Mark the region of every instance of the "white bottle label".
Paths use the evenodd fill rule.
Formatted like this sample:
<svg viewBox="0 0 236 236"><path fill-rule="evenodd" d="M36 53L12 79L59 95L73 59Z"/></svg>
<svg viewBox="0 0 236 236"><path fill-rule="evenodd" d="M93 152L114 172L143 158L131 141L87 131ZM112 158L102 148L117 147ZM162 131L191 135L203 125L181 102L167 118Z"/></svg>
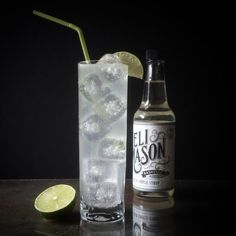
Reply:
<svg viewBox="0 0 236 236"><path fill-rule="evenodd" d="M174 124L159 124L136 121L134 121L133 134L133 187L137 190L141 191L154 192L159 190L163 190L173 188L174 184L174 157L175 135L175 128Z"/></svg>

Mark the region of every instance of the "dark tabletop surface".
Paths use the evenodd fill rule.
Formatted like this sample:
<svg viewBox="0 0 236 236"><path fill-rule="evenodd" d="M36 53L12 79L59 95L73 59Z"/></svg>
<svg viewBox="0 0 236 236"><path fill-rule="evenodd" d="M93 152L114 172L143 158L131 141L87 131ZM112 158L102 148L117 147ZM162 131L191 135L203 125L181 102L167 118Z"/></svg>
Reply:
<svg viewBox="0 0 236 236"><path fill-rule="evenodd" d="M235 203L233 189L235 185L235 181L204 181L180 180L176 181L176 190L173 199L163 200L158 201L154 200L138 199L133 196L132 185L131 179L126 181L126 189L125 198L126 210L124 223L109 224L101 225L87 224L80 220L79 211L79 202L78 197L74 210L66 219L59 221L45 220L34 208L34 200L38 194L46 188L59 183L69 184L78 190L78 180L64 179L57 180L53 179L46 179L42 180L0 180L0 235L51 235L90 235L88 236L99 235L108 236L112 235L119 236L126 235L145 236L196 235L209 235L220 234L225 235L230 232L235 231L233 225Z"/></svg>

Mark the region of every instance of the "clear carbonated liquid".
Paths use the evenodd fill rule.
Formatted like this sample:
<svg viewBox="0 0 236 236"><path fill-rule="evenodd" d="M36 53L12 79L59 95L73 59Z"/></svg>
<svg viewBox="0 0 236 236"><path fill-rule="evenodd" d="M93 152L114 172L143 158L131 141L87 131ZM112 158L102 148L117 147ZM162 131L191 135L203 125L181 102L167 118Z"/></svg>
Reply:
<svg viewBox="0 0 236 236"><path fill-rule="evenodd" d="M79 64L79 134L80 166L80 205L81 217L86 220L94 222L104 222L117 221L123 219L124 209L124 188L125 180L126 158L127 107L127 67L121 64L112 64L112 66L108 64Z"/></svg>

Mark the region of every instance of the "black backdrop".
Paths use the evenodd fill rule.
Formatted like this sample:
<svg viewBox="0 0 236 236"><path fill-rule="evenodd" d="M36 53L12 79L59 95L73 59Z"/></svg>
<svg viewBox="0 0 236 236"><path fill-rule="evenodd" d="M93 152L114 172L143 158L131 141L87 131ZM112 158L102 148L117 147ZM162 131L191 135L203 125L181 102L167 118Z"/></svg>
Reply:
<svg viewBox="0 0 236 236"><path fill-rule="evenodd" d="M166 79L169 104L176 114L177 120L176 133L176 178L181 179L227 179L234 178L233 167L228 163L226 172L224 160L228 155L225 145L226 128L225 124L226 102L223 68L220 60L227 57L228 50L225 35L225 23L222 19L223 10L213 4L209 7L202 5L175 5L161 6L159 1L154 2L150 1L132 4L114 2L106 3L100 0L97 4L91 3L86 5L81 3L73 4L69 3L63 4L40 4L32 3L28 5L2 7L1 15L0 46L1 53L0 88L0 130L1 134L0 165L0 178L78 178L78 118L77 63L84 59L80 45L78 36L74 31L32 15L32 9L39 10L79 25L83 30L91 58L97 59L104 54L124 50L135 54L144 62L145 49L158 47L165 50L166 67ZM129 91L127 177L131 178L132 148L132 117L140 103L143 81L130 78L129 83Z"/></svg>

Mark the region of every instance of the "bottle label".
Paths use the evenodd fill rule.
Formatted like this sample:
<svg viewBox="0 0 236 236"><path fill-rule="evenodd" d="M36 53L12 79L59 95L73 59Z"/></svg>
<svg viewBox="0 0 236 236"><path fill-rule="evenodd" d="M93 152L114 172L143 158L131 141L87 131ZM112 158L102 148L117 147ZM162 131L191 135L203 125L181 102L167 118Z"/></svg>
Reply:
<svg viewBox="0 0 236 236"><path fill-rule="evenodd" d="M175 134L175 128L174 124L159 124L143 122L134 121L133 134L133 187L137 190L141 191L154 192L160 190L168 189L173 188L174 184L174 156Z"/></svg>

